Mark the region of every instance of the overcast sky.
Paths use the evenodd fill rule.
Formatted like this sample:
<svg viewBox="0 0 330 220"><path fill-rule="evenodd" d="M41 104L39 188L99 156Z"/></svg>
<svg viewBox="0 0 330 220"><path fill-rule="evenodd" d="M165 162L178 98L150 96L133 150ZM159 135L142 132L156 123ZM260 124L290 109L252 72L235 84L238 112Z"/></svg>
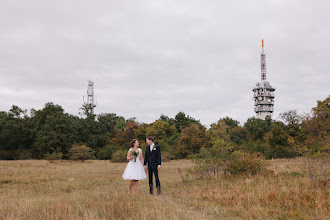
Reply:
<svg viewBox="0 0 330 220"><path fill-rule="evenodd" d="M55 1L37 0L0 0L0 111L8 111L13 104L25 109L41 109L46 102L53 102L63 107L67 113L77 115L87 91L88 80L94 81L97 100L96 114L103 113L114 113L126 117L136 117L139 122L152 123L162 114L174 117L180 110L199 120L207 127L222 117L229 116L243 123L250 117L255 116L252 90L256 82L260 81L260 65L261 39L265 39L265 48L267 63L267 79L275 89L274 120L281 112L297 109L299 114L308 112L316 105L316 100L324 100L330 93L330 1L324 0L213 0L172 0L168 1L152 0L59 0Z"/></svg>

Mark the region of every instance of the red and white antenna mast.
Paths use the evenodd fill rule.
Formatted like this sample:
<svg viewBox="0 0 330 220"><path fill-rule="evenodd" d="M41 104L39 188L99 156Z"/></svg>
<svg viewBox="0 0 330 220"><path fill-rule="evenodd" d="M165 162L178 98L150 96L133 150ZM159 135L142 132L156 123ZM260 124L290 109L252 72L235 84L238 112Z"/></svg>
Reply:
<svg viewBox="0 0 330 220"><path fill-rule="evenodd" d="M261 81L266 81L266 54L264 52L264 41L262 38L262 46L261 61Z"/></svg>

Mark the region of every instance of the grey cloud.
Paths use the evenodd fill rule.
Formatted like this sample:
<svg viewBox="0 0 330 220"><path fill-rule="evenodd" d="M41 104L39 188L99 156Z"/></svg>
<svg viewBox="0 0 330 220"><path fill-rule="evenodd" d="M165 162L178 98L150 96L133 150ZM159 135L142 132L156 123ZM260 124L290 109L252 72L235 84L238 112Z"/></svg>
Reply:
<svg viewBox="0 0 330 220"><path fill-rule="evenodd" d="M328 60L330 47L328 41L330 35L328 10L330 3L323 1L294 0L290 1L264 1L260 0L246 1L153 1L149 0L137 1L80 1L76 0L47 2L39 0L32 1L0 1L0 97L3 101L0 110L8 110L13 103L23 108L42 108L45 102L52 101L62 106L69 113L78 114L82 101L82 96L86 94L88 80L94 80L98 104L95 113L113 112L126 117L137 117L137 120L148 123L153 121L163 114L173 117L180 110L200 120L204 125L208 125L227 115L238 120L243 124L248 117L254 116L253 108L252 89L256 82L260 80L260 67L261 38L265 38L265 48L267 55L267 78L276 89L274 119L279 113L292 109L298 109L299 113L307 112L316 105L316 100L323 99L330 94L329 85L330 77L328 72L330 68Z"/></svg>

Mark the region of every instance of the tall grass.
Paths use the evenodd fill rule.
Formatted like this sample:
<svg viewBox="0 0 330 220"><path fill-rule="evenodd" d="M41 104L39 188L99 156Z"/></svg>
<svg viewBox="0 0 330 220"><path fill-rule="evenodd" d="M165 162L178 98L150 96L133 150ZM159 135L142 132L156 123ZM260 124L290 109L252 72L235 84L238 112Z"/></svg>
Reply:
<svg viewBox="0 0 330 220"><path fill-rule="evenodd" d="M160 173L160 178L162 186L162 196L152 196L148 194L148 180L140 181L136 196L127 195L128 182L120 178L127 163L114 163L94 160L85 162L55 161L51 163L47 161L30 160L26 161L0 161L0 219L7 219L227 219L254 219L326 219L329 215L329 189L313 186L299 158L289 160L275 160L270 162L270 168L274 171L274 175L267 176L223 177L216 180L197 180L192 176L184 177L184 173L194 165L189 160L173 161L163 163Z"/></svg>

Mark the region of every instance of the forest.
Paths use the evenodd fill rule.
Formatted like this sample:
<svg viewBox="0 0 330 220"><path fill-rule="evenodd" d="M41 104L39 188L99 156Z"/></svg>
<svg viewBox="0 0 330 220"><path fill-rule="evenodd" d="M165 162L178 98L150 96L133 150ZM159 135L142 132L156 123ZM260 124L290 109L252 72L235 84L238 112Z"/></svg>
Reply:
<svg viewBox="0 0 330 220"><path fill-rule="evenodd" d="M105 113L93 115L89 105L83 105L81 109L83 113L79 116L69 114L59 105L49 102L40 110L33 109L29 111L22 109L15 105L8 111L0 111L0 160L47 159L51 160L58 159L72 159L73 147L81 147L89 152L86 159L112 160L116 162L126 161L126 152L130 147L130 141L134 138L138 139L143 150L146 146L145 142L146 136L153 136L157 144L161 146L163 160L170 160L188 158L203 151L215 147L221 148L225 146L230 151L236 151L261 154L265 159L288 158L300 156L307 150L315 153L329 151L330 134L330 95L322 101L317 101L315 106L309 114L299 115L295 109L280 114L281 120L274 120L269 117L264 120L253 117L249 118L242 126L237 120L227 117L221 118L207 129L200 121L182 112L177 113L173 119L163 114L151 124L139 122L134 118L127 119L114 113Z"/></svg>

